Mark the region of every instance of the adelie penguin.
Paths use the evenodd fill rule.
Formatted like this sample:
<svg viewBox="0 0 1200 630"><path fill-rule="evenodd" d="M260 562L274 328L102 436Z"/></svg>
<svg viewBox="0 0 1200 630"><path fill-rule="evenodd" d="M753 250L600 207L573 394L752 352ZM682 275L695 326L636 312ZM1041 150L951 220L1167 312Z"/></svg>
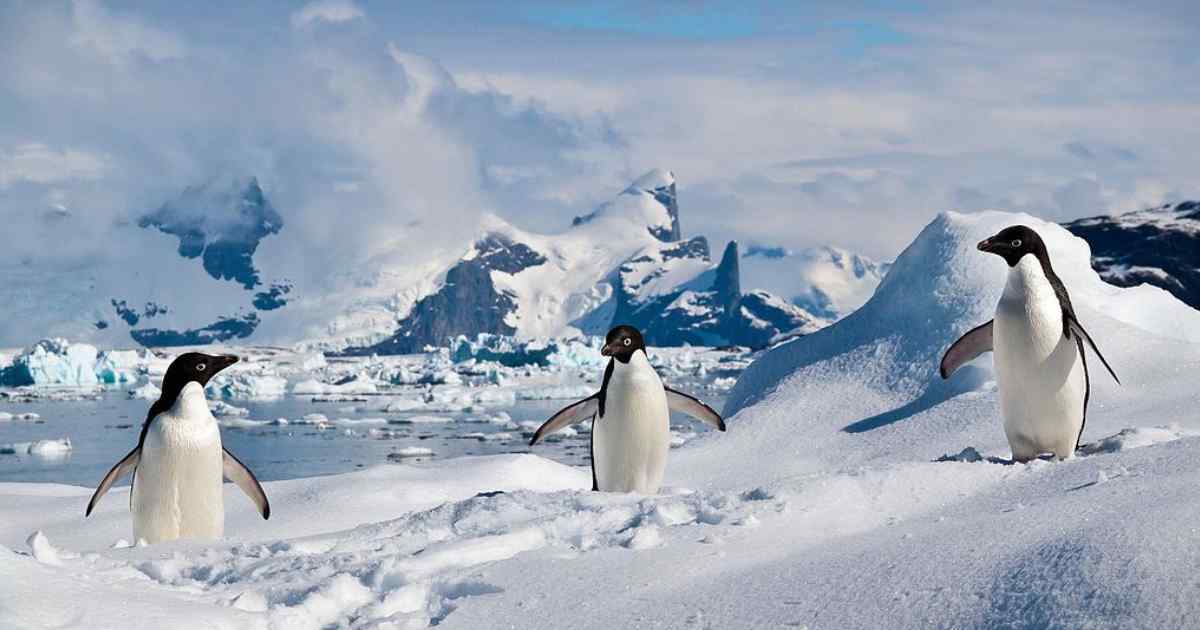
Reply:
<svg viewBox="0 0 1200 630"><path fill-rule="evenodd" d="M1118 383L1116 375L1078 319L1066 288L1054 270L1046 247L1040 236L1029 227L1020 225L1007 228L978 244L978 250L1002 257L1009 266L1007 282L997 307L994 319L968 332L948 349L941 362L940 372L943 379L949 378L958 368L986 351L993 351L1003 425L1015 462L1025 462L1048 452L1061 459L1073 457L1084 428L1090 391L1090 380L1084 343L1091 349Z"/></svg>
<svg viewBox="0 0 1200 630"><path fill-rule="evenodd" d="M134 539L154 543L182 538L213 539L221 537L224 530L223 477L231 480L252 499L264 519L270 518L270 506L264 491L254 475L222 445L219 428L208 407L204 389L209 380L223 369L237 362L237 357L187 353L173 360L164 377L161 396L150 408L136 447L110 470L100 483L86 509L87 516L114 483L126 475L133 474L130 504Z"/></svg>
<svg viewBox="0 0 1200 630"><path fill-rule="evenodd" d="M602 355L610 357L600 391L557 412L538 429L530 443L531 447L545 437L570 425L592 418L591 447L593 491L656 494L662 482L670 443L669 412L673 410L685 413L720 431L725 431L724 422L718 413L697 399L664 386L648 359L643 338L638 330L630 326L617 326L608 333Z"/></svg>

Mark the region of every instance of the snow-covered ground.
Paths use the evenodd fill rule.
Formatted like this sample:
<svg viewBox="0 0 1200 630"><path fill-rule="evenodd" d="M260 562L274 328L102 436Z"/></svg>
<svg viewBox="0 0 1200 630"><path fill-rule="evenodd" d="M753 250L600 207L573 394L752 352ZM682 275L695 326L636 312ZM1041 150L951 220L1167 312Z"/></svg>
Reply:
<svg viewBox="0 0 1200 630"><path fill-rule="evenodd" d="M273 519L262 522L235 488L227 487L227 540L130 548L126 489L115 489L89 521L81 515L91 489L53 484L0 483L0 627L220 627L707 628L766 627L851 628L902 627L1188 627L1200 612L1195 573L1200 551L1200 414L1194 376L1200 365L1200 314L1154 288L1119 289L1102 284L1090 268L1086 245L1058 227L1021 214L941 215L902 254L866 306L832 326L769 351L743 373L726 406L729 432L704 434L671 453L666 490L654 497L590 493L588 470L558 464L534 454L462 458L419 465L386 465L350 474L267 483ZM1008 455L987 356L943 385L935 373L939 355L959 334L990 317L1006 274L1002 261L974 250L976 241L1018 221L1040 230L1082 319L1124 382L1122 387L1096 373L1083 455L1067 462L996 463ZM381 360L366 376L382 383L381 374L439 375ZM319 382L336 383L331 372L363 369L333 362L315 370Z"/></svg>

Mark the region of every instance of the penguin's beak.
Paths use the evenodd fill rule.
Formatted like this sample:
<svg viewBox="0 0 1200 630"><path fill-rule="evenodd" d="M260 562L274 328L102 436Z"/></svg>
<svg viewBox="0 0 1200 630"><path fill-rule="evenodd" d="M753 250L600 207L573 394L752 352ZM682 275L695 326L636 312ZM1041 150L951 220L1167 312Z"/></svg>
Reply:
<svg viewBox="0 0 1200 630"><path fill-rule="evenodd" d="M212 374L218 373L224 369L238 362L239 358L234 355L220 355L215 358Z"/></svg>
<svg viewBox="0 0 1200 630"><path fill-rule="evenodd" d="M615 355L621 346L620 339L604 346L601 351L602 356L610 357Z"/></svg>
<svg viewBox="0 0 1200 630"><path fill-rule="evenodd" d="M991 238L979 242L977 246L978 250L983 252L994 253L994 245Z"/></svg>

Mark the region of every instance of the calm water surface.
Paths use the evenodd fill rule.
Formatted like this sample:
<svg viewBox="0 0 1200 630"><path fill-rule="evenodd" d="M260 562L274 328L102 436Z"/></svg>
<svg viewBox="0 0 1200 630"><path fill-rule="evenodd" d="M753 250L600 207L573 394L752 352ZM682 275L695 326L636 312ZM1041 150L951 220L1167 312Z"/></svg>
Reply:
<svg viewBox="0 0 1200 630"><path fill-rule="evenodd" d="M469 455L531 452L521 430L506 429L504 425L469 420L507 412L514 422L531 421L540 423L571 400L521 401L514 405L475 412L441 412L421 413L455 418L452 422L436 424L392 424L320 429L311 425L266 426L250 428L221 427L223 443L264 481L342 473L395 460L399 451L407 447L429 448L438 459ZM64 457L48 458L30 455L0 455L0 481L49 482L93 487L111 467L135 445L150 401L128 399L122 390L106 393L100 400L70 401L0 402L0 411L16 414L31 412L41 415L41 422L0 422L0 444L69 437L74 449ZM250 411L250 420L298 419L309 413L321 413L330 418L386 418L391 422L401 422L407 414L387 414L371 409L383 402L315 403L308 397L289 397L272 401L230 401ZM585 465L588 460L588 435L582 433L556 442L539 444L536 453L572 465ZM673 427L685 431L704 431L704 426L681 417L673 417ZM512 433L513 440L481 440L470 433ZM720 410L725 400L708 394L705 401ZM368 431L371 427L384 429L385 437ZM430 458L405 458L403 462L419 462Z"/></svg>

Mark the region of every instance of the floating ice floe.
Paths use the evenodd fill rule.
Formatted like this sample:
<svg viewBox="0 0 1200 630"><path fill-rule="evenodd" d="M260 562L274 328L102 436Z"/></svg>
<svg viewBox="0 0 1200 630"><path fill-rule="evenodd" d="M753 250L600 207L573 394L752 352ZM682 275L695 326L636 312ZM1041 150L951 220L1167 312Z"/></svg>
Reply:
<svg viewBox="0 0 1200 630"><path fill-rule="evenodd" d="M415 415L392 420L391 422L395 424L441 424L453 422L454 418L446 416L428 415Z"/></svg>
<svg viewBox="0 0 1200 630"><path fill-rule="evenodd" d="M330 384L322 383L314 379L308 379L295 384L292 388L292 395L321 395L325 396L336 395L348 395L377 394L378 386L366 375L361 373L339 384Z"/></svg>
<svg viewBox="0 0 1200 630"><path fill-rule="evenodd" d="M151 382L147 382L141 386L128 390L128 395L130 399L157 400L161 395L161 390Z"/></svg>
<svg viewBox="0 0 1200 630"><path fill-rule="evenodd" d="M41 418L39 414L31 412L20 413L0 412L0 422L22 421L33 422L41 422Z"/></svg>
<svg viewBox="0 0 1200 630"><path fill-rule="evenodd" d="M423 447L404 447L388 454L387 458L392 461L403 459L429 457L434 455L434 450Z"/></svg>
<svg viewBox="0 0 1200 630"><path fill-rule="evenodd" d="M226 416L224 417L218 417L217 421L220 426L230 428L245 429L276 425L277 421L252 420L244 417L234 416Z"/></svg>
<svg viewBox="0 0 1200 630"><path fill-rule="evenodd" d="M524 400L580 399L593 395L598 388L588 385L555 385L551 386L535 386L520 388L515 394L517 399Z"/></svg>
<svg viewBox="0 0 1200 630"><path fill-rule="evenodd" d="M567 368L590 367L602 367L608 360L600 354L603 343L599 337L561 340L553 339L541 339L525 340L485 333L477 335L473 340L462 334L451 342L450 356L457 364L470 360L494 363L509 367L537 366L542 367L555 366Z"/></svg>
<svg viewBox="0 0 1200 630"><path fill-rule="evenodd" d="M70 452L73 448L69 438L42 440L4 444L0 444L0 455L22 455L26 454L49 458L61 456Z"/></svg>
<svg viewBox="0 0 1200 630"><path fill-rule="evenodd" d="M210 411L213 415L219 417L248 417L250 413L248 409L229 404L223 401L218 400L209 402Z"/></svg>

